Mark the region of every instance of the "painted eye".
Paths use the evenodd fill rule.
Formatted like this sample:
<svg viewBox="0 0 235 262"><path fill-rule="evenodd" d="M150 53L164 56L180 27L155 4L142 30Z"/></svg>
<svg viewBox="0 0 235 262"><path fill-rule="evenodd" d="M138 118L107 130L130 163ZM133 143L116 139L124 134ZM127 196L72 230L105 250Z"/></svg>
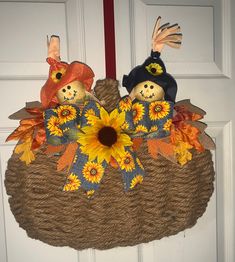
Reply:
<svg viewBox="0 0 235 262"><path fill-rule="evenodd" d="M67 86L67 89L70 90L71 88L71 86Z"/></svg>
<svg viewBox="0 0 235 262"><path fill-rule="evenodd" d="M59 71L56 75L56 79L60 80L62 76L62 73L60 72Z"/></svg>
<svg viewBox="0 0 235 262"><path fill-rule="evenodd" d="M62 89L62 90L65 94L66 90L66 89Z"/></svg>
<svg viewBox="0 0 235 262"><path fill-rule="evenodd" d="M155 87L152 85L151 84L150 89L153 89Z"/></svg>
<svg viewBox="0 0 235 262"><path fill-rule="evenodd" d="M146 88L149 86L146 84L143 86Z"/></svg>

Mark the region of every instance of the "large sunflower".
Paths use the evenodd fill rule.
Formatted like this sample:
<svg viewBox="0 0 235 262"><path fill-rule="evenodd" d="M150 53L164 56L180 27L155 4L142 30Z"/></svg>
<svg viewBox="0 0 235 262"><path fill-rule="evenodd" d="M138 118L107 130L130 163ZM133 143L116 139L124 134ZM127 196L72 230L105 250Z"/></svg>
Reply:
<svg viewBox="0 0 235 262"><path fill-rule="evenodd" d="M143 105L139 103L135 103L135 105L134 103L132 107L133 113L133 120L134 124L136 124L141 120L142 120L143 117L145 112L144 107Z"/></svg>
<svg viewBox="0 0 235 262"><path fill-rule="evenodd" d="M83 168L82 173L86 180L92 183L98 183L100 182L102 178L104 173L104 169L102 165L94 162L87 162Z"/></svg>
<svg viewBox="0 0 235 262"><path fill-rule="evenodd" d="M170 104L168 102L164 101L154 101L156 102L152 102L149 107L149 116L151 120L156 120L164 118L170 113Z"/></svg>
<svg viewBox="0 0 235 262"><path fill-rule="evenodd" d="M59 127L60 123L59 118L55 116L51 116L47 123L47 127L50 133L50 135L61 136L63 136L63 132L62 131Z"/></svg>
<svg viewBox="0 0 235 262"><path fill-rule="evenodd" d="M59 106L56 111L57 111L58 117L61 125L67 122L67 121L71 121L75 119L77 117L77 113L75 108L73 106L69 105L61 105L63 106Z"/></svg>
<svg viewBox="0 0 235 262"><path fill-rule="evenodd" d="M121 126L122 126L125 120L125 113L123 112L119 114L117 109L113 110L110 114L102 107L100 109L100 117L90 115L91 126L87 126L82 128L82 132L78 134L78 142L81 146L80 148L83 153L89 156L89 161L94 161L96 158L98 163L102 163L104 160L109 164L111 157L118 159L124 156L126 152L125 147L127 146L131 146L132 144L131 138L127 134L123 133Z"/></svg>

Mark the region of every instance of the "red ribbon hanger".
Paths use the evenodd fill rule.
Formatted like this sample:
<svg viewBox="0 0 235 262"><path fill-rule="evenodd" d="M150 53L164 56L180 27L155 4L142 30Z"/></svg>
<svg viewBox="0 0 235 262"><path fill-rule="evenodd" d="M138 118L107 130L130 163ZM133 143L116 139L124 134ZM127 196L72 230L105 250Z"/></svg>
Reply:
<svg viewBox="0 0 235 262"><path fill-rule="evenodd" d="M104 28L105 48L105 53L106 73L106 77L109 78L116 79L116 63L115 42L115 32L114 11L114 1L112 0L103 0L104 21Z"/></svg>

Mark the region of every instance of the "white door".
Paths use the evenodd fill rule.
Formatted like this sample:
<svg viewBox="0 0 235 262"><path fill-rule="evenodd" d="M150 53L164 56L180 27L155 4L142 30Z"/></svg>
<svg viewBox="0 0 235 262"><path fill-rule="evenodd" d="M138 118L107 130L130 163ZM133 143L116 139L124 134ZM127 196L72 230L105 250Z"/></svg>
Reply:
<svg viewBox="0 0 235 262"><path fill-rule="evenodd" d="M82 60L93 68L97 79L105 78L104 59L103 18L102 0L67 0L56 1L30 1L0 2L0 92L2 100L0 107L0 159L1 163L0 206L0 262L16 262L20 261L31 262L57 262L61 261L78 262L154 262L235 262L234 247L234 180L232 151L235 147L232 126L235 120L235 106L233 101L235 97L235 68L232 47L235 43L234 32L235 19L231 16L235 11L235 1L219 0L115 0L116 45L117 63L117 77L121 81L123 73L129 73L130 69L144 61L150 51L150 37L156 17L161 14L163 21L181 24L183 35L183 45L180 51L165 48L162 55L168 70L176 77L178 84L178 99L190 98L192 103L204 109L207 113L208 132L215 140L217 148L214 156L216 172L216 188L206 212L194 227L171 237L134 247L116 248L107 251L87 250L79 252L69 248L52 247L39 241L28 238L25 232L19 227L10 211L3 182L6 164L15 145L3 143L5 139L18 123L7 119L7 116L24 106L25 101L38 100L40 89L47 77L48 67L45 62L46 52L46 35L57 34L61 36L61 56L64 61Z"/></svg>

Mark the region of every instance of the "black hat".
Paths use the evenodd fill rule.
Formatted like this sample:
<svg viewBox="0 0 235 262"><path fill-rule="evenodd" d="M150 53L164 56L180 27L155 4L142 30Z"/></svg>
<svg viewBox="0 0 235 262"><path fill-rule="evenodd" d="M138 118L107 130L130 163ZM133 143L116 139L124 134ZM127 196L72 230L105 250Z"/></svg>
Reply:
<svg viewBox="0 0 235 262"><path fill-rule="evenodd" d="M159 52L155 52L151 51L151 56L147 58L143 64L136 67L128 74L130 75L124 75L123 78L122 84L127 90L130 93L136 85L140 83L148 80L153 82L161 86L163 89L165 93L165 100L175 102L176 95L177 91L177 84L175 80L171 75L166 72L166 70L165 66L163 62L160 58L160 54Z"/></svg>

